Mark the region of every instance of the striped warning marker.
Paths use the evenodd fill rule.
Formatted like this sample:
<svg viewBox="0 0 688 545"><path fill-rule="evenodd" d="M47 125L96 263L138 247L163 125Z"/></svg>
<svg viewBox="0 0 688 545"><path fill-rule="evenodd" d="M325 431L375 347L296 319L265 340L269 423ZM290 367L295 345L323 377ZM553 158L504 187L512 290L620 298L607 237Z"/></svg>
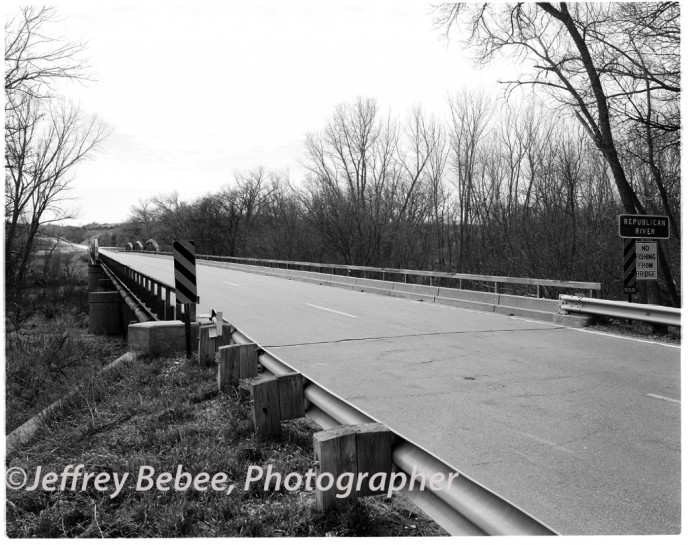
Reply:
<svg viewBox="0 0 688 545"><path fill-rule="evenodd" d="M632 294L636 293L636 239L624 239L624 288L624 293L628 294Z"/></svg>
<svg viewBox="0 0 688 545"><path fill-rule="evenodd" d="M196 266L194 241L173 241L174 270L175 276L175 294L178 303L186 304L197 303Z"/></svg>

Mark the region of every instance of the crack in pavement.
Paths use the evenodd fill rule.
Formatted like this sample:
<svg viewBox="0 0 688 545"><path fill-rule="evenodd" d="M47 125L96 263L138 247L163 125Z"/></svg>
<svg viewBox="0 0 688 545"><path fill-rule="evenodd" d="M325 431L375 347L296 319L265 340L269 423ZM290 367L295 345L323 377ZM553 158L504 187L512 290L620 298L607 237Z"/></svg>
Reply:
<svg viewBox="0 0 688 545"><path fill-rule="evenodd" d="M406 334L371 337L348 338L325 341L318 341L277 345L264 345L264 348L284 348L305 346L335 344L353 342L400 339L435 336L452 335L492 333L501 333L533 331L542 331L566 329L565 327L557 326L553 327L549 326L547 327L504 329L476 330L466 331L433 332L429 333Z"/></svg>

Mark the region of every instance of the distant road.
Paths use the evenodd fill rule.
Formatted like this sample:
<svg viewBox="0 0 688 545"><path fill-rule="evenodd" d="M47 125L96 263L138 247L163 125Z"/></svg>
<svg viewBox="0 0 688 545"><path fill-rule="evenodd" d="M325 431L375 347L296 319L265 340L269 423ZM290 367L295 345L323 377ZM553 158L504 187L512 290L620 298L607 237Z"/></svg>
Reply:
<svg viewBox="0 0 688 545"><path fill-rule="evenodd" d="M198 264L200 313L207 313L211 307L222 310L229 321L285 361L413 441L419 443L461 471L564 534L663 534L680 532L680 347L504 316L286 280ZM172 259L112 252L108 254L158 279L173 285Z"/></svg>
<svg viewBox="0 0 688 545"><path fill-rule="evenodd" d="M42 243L46 245L51 249L57 244L61 252L81 252L88 251L88 246L71 242L64 239L58 239L54 237L38 237L36 241L40 244ZM43 249L37 251L37 253L44 253L49 250Z"/></svg>

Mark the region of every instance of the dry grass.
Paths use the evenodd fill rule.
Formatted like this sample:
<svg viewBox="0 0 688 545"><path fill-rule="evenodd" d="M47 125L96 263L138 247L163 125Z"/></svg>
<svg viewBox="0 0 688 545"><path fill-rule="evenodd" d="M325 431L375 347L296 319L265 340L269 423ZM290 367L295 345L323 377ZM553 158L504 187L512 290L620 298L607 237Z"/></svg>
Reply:
<svg viewBox="0 0 688 545"><path fill-rule="evenodd" d="M9 299L5 322L6 334L5 350L6 410L6 431L10 432L54 401L61 397L78 383L100 371L103 365L114 359L125 351L122 338L96 336L88 334L88 297L86 281L86 263L83 255L70 254L51 261L53 269L50 283L34 281L27 288L20 290Z"/></svg>
<svg viewBox="0 0 688 545"><path fill-rule="evenodd" d="M84 464L88 472L130 473L129 481L116 497L88 486L85 491L45 491L7 490L7 532L10 537L105 537L372 536L445 535L443 531L402 498L365 498L356 508L324 514L314 511L314 493L303 490L265 490L258 484L242 489L250 465L268 467L285 475L294 471L303 474L313 465L312 435L317 429L307 418L283 423L283 439L279 442L257 442L250 420L250 395L242 388L216 395L215 370L189 365L181 358L137 360L88 381L83 390L52 419L31 444L18 450L7 465L26 469L31 483L37 467L58 473L70 464ZM136 491L135 483L140 466L153 466L156 474L174 471L180 463L190 475L225 473L237 488L230 494L214 491Z"/></svg>

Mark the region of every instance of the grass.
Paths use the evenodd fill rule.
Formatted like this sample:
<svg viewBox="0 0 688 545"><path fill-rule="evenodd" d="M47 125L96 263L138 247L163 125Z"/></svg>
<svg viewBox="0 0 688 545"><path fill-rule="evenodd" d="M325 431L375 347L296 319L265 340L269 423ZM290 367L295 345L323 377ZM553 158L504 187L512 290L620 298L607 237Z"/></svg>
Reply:
<svg viewBox="0 0 688 545"><path fill-rule="evenodd" d="M447 535L403 497L372 497L362 499L357 506L329 513L316 512L314 492L303 490L264 490L259 482L243 489L250 466L272 467L274 472L305 474L313 465L312 434L319 429L306 418L283 423L283 440L276 442L256 440L250 418L250 395L244 387L217 394L214 369L188 365L183 357L137 360L89 380L81 391L53 417L32 443L17 450L7 466L24 468L31 483L39 465L46 472L60 473L68 464L84 464L90 473L130 474L120 494L112 496L114 489L103 492L91 486L69 490L43 491L9 490L7 494L7 535L11 537L164 537L315 536L404 536ZM193 490L179 491L137 490L135 485L141 466L152 466L156 476L163 472L174 472L179 464L193 477L203 472L213 475L224 472L237 487L232 493Z"/></svg>
<svg viewBox="0 0 688 545"><path fill-rule="evenodd" d="M5 317L6 335L5 350L6 374L6 431L10 432L62 396L79 382L97 373L102 367L126 351L122 338L97 336L88 334L88 299L85 256L72 254L71 256L62 256L62 267L56 281L49 283L34 281L25 289L19 290L8 302L8 310Z"/></svg>
<svg viewBox="0 0 688 545"><path fill-rule="evenodd" d="M657 325L638 321L634 321L607 317L594 317L588 329L609 333L636 338L671 344L681 344L681 331L679 327Z"/></svg>

